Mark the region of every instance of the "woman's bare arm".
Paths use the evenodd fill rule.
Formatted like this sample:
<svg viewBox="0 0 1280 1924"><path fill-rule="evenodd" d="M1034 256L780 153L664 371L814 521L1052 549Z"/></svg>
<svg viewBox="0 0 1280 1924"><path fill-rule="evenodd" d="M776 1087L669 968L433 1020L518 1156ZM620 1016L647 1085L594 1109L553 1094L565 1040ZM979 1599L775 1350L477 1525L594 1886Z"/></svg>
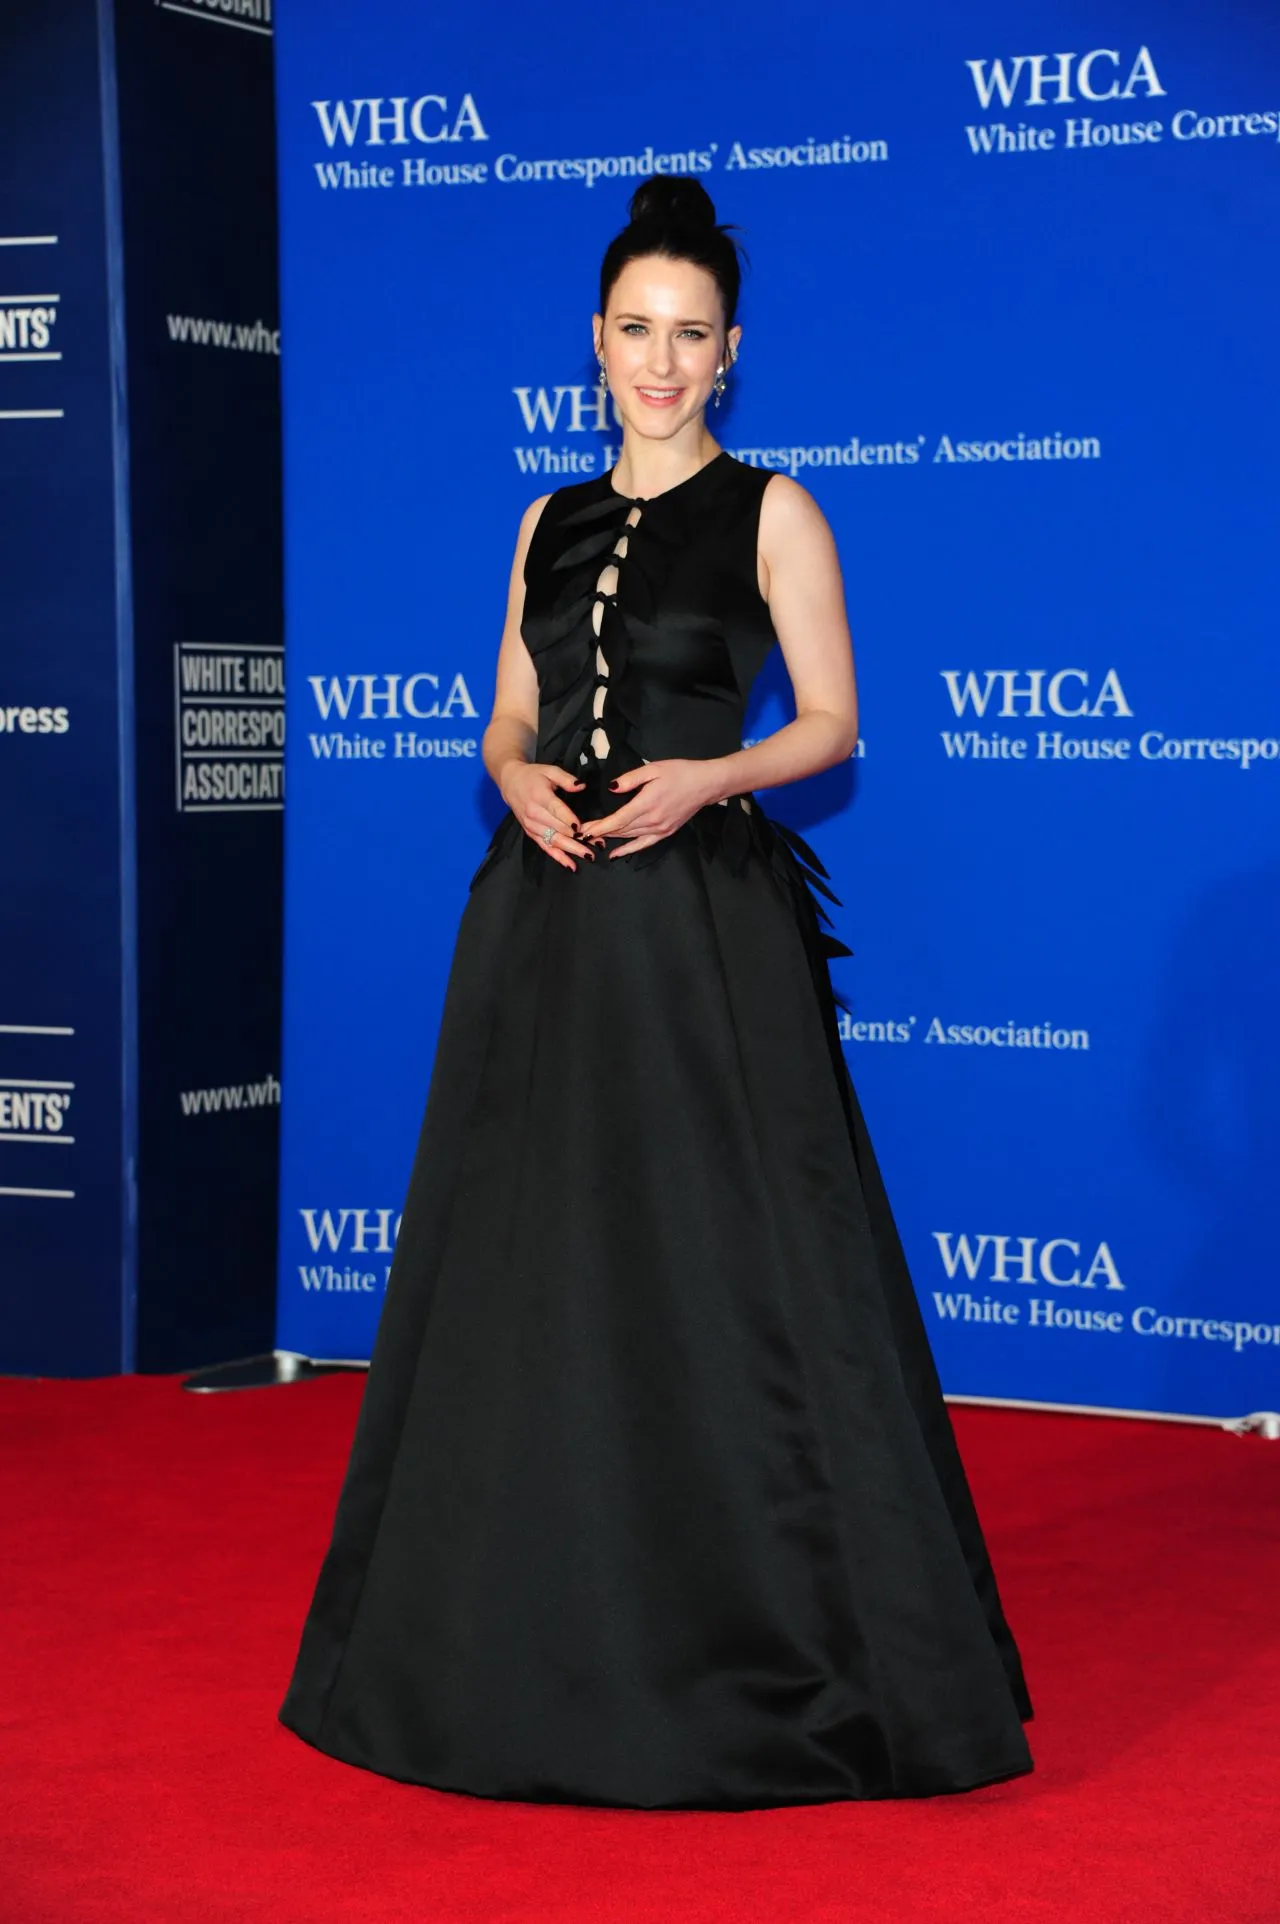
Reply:
<svg viewBox="0 0 1280 1924"><path fill-rule="evenodd" d="M715 764L717 795L728 796L799 780L849 758L857 743L858 709L852 649L839 558L829 525L809 491L781 474L771 480L762 497L758 546L765 594L794 693L797 718L757 745L719 759Z"/></svg>
<svg viewBox="0 0 1280 1924"><path fill-rule="evenodd" d="M533 533L549 495L533 501L522 516L511 570L506 618L499 648L493 708L480 748L485 767L522 828L556 864L574 870L574 856L593 860L592 852L576 839L580 819L571 805L560 798L563 790L571 795L583 786L581 779L565 770L535 762L538 729L539 695L536 671L521 633L524 610L524 567ZM557 831L550 842L545 838L548 828Z"/></svg>

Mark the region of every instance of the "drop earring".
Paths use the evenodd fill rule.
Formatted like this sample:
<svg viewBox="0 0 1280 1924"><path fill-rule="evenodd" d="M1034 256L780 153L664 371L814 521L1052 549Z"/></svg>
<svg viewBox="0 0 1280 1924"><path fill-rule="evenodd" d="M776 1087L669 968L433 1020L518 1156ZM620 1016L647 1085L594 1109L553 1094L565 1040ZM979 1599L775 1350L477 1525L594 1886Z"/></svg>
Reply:
<svg viewBox="0 0 1280 1924"><path fill-rule="evenodd" d="M722 365L718 370L713 384L714 402L715 407L719 408L722 396L726 389L725 371Z"/></svg>
<svg viewBox="0 0 1280 1924"><path fill-rule="evenodd" d="M599 386L605 390L608 386L608 379L605 362L602 355L600 359Z"/></svg>

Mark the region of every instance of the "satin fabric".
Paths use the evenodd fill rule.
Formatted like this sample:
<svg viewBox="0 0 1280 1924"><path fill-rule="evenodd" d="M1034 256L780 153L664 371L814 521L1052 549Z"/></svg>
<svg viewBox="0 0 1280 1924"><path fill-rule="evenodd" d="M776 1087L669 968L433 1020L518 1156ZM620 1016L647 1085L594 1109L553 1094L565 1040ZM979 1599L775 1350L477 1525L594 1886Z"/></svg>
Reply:
<svg viewBox="0 0 1280 1924"><path fill-rule="evenodd" d="M739 749L745 700L777 637L757 584L756 539L760 498L769 477L723 453L683 483L649 500L618 493L607 476L553 493L538 521L526 561L523 635L539 676L540 706L538 757L577 773L590 738L594 690L606 687L612 772L643 759L713 758ZM600 573L624 533L628 544L614 593L598 588ZM608 675L598 674L590 609L602 603L601 646L608 662Z"/></svg>
<svg viewBox="0 0 1280 1924"><path fill-rule="evenodd" d="M707 807L651 852L560 870L505 816L474 879L456 946L425 1117L364 1401L334 1526L281 1719L321 1750L396 1778L497 1797L663 1808L734 1808L958 1791L1027 1771L1030 1703L869 1139L838 1041L816 858L751 799ZM612 770L720 739L724 710L740 740L741 707L772 632L753 575L762 477L727 456L648 505L596 638L593 583L632 503L604 477L553 495L529 554L526 637L544 688L542 757L586 768L585 813L607 810ZM589 757L600 639L609 643L608 761Z"/></svg>

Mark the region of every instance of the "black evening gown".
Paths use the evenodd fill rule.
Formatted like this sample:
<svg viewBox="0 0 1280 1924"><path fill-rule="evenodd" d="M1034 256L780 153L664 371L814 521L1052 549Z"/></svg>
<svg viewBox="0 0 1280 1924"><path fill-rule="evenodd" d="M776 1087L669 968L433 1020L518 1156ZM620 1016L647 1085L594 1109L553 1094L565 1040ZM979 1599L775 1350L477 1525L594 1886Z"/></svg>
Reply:
<svg viewBox="0 0 1280 1924"><path fill-rule="evenodd" d="M426 1111L353 1450L281 1720L320 1750L390 1777L490 1797L655 1808L740 1808L955 1792L1027 1772L1030 1705L886 1196L840 1046L830 980L818 865L801 840L742 797L708 806L654 849L561 870L504 815L472 884L456 944ZM583 820L609 811L608 779L642 760L721 756L739 747L746 696L776 637L757 584L757 525L767 476L723 452L681 484L647 500L621 495L608 473L552 494L527 556L525 634L541 686L538 758L584 773Z"/></svg>

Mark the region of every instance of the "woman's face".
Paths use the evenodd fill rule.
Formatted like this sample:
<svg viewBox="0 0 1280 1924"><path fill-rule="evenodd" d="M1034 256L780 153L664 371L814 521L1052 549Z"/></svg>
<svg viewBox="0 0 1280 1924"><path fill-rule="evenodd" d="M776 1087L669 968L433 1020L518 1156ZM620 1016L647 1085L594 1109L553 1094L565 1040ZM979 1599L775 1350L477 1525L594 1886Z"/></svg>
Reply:
<svg viewBox="0 0 1280 1924"><path fill-rule="evenodd" d="M593 317L597 354L603 353L610 387L622 422L647 439L672 440L701 415L710 395L718 368L735 353L741 329L736 326L725 335L721 297L713 275L691 263L651 255L628 262L611 289L606 315Z"/></svg>

